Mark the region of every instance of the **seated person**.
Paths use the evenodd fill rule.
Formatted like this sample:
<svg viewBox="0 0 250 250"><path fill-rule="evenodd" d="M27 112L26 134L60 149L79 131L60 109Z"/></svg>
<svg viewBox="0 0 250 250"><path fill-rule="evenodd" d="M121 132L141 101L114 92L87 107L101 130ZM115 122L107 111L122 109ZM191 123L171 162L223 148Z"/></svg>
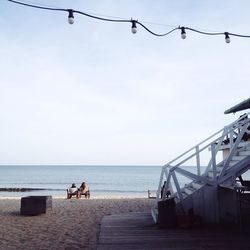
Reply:
<svg viewBox="0 0 250 250"><path fill-rule="evenodd" d="M82 182L81 186L80 187L80 195L85 195L85 198L90 198L90 193L89 188L86 183L87 182Z"/></svg>
<svg viewBox="0 0 250 250"><path fill-rule="evenodd" d="M74 195L76 195L76 198L79 198L79 194L78 189L75 184L74 182L68 190L67 188L67 198L69 199Z"/></svg>

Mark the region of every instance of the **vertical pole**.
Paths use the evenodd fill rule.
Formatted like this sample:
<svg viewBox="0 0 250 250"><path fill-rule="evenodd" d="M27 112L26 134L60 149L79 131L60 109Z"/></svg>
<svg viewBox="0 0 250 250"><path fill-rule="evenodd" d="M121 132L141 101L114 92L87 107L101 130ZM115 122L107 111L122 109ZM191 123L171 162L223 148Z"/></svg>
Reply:
<svg viewBox="0 0 250 250"><path fill-rule="evenodd" d="M241 205L241 191L238 189L236 189L237 201L237 221L239 225L240 229L241 232L242 230L242 220Z"/></svg>
<svg viewBox="0 0 250 250"><path fill-rule="evenodd" d="M177 191L178 195L181 201L182 199L183 201L183 197L179 183L176 176L175 172L173 171L172 173L172 177L174 181Z"/></svg>
<svg viewBox="0 0 250 250"><path fill-rule="evenodd" d="M231 130L230 133L230 153L233 147L233 130Z"/></svg>
<svg viewBox="0 0 250 250"><path fill-rule="evenodd" d="M163 180L164 172L166 171L166 167L164 167L166 166L162 167L161 176L160 174L160 179L157 192L156 197L156 205L157 203L160 199L161 188Z"/></svg>
<svg viewBox="0 0 250 250"><path fill-rule="evenodd" d="M200 176L201 175L200 164L200 156L199 151L199 147L197 144L196 149L196 157L197 171L197 175Z"/></svg>
<svg viewBox="0 0 250 250"><path fill-rule="evenodd" d="M167 184L167 185L170 190L171 194L173 194L174 193L171 182L171 177L169 172L168 169L167 169L165 173Z"/></svg>
<svg viewBox="0 0 250 250"><path fill-rule="evenodd" d="M213 177L213 181L216 182L217 178L216 163L215 147L215 144L211 144L211 148L212 160L211 158L212 162L212 167Z"/></svg>

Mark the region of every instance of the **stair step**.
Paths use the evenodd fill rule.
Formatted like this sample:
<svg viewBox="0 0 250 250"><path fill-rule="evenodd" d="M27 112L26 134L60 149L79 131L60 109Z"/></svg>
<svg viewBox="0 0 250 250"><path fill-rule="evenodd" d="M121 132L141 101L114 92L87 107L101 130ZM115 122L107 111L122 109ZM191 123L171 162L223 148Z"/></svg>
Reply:
<svg viewBox="0 0 250 250"><path fill-rule="evenodd" d="M207 176L207 180L211 182L213 182L213 177L211 176Z"/></svg>
<svg viewBox="0 0 250 250"><path fill-rule="evenodd" d="M209 177L213 178L213 171L211 170L209 170L207 174L208 177L211 178ZM221 172L222 171L217 171L216 174L216 176L219 176Z"/></svg>
<svg viewBox="0 0 250 250"><path fill-rule="evenodd" d="M250 142L248 141L241 141L238 145L239 147L243 147L248 146L246 147L250 146Z"/></svg>
<svg viewBox="0 0 250 250"><path fill-rule="evenodd" d="M235 165L240 161L238 160L232 160L229 162L229 166L234 166Z"/></svg>
<svg viewBox="0 0 250 250"><path fill-rule="evenodd" d="M193 188L197 189L196 190L200 189L203 185L202 183L194 182L191 183L191 184Z"/></svg>
<svg viewBox="0 0 250 250"><path fill-rule="evenodd" d="M194 193L197 189L194 188L190 186L186 186L184 189L184 192L188 195L190 195Z"/></svg>
<svg viewBox="0 0 250 250"><path fill-rule="evenodd" d="M183 199L187 198L189 195L183 191L182 190L182 195Z"/></svg>
<svg viewBox="0 0 250 250"><path fill-rule="evenodd" d="M244 156L240 155L242 156L233 156L232 159L234 161L240 161L244 159L246 157Z"/></svg>
<svg viewBox="0 0 250 250"><path fill-rule="evenodd" d="M249 156L250 154L250 150L245 150L238 153L240 154L238 155L243 156Z"/></svg>
<svg viewBox="0 0 250 250"><path fill-rule="evenodd" d="M180 197L179 197L177 192L176 192L173 197L174 197L174 199L176 203L179 202L180 202ZM184 189L181 189L181 193L184 200L188 195L182 190Z"/></svg>
<svg viewBox="0 0 250 250"><path fill-rule="evenodd" d="M207 178L208 176L208 180L212 181L213 179L213 173L211 171L209 174L208 172ZM220 174L218 172L216 176L218 177Z"/></svg>
<svg viewBox="0 0 250 250"><path fill-rule="evenodd" d="M217 172L221 172L224 166L223 164L219 165L216 166Z"/></svg>
<svg viewBox="0 0 250 250"><path fill-rule="evenodd" d="M241 141L238 145L239 148L244 147L250 148L250 141ZM222 144L219 149L221 150L225 149L229 149L230 148L230 144Z"/></svg>

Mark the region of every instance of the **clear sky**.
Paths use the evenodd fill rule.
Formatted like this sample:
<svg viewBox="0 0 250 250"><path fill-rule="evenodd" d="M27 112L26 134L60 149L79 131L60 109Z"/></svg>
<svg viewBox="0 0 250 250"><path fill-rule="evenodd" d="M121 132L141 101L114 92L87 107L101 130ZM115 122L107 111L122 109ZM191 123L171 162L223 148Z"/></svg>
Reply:
<svg viewBox="0 0 250 250"><path fill-rule="evenodd" d="M155 37L139 27L136 35L131 34L131 25L103 22L75 14L75 22L72 26L67 23L67 13L38 10L13 4L5 0L0 0L0 73L0 164L131 164L162 165L236 119L242 113L224 115L224 111L234 105L250 97L249 69L250 39L231 38L231 44L226 44L223 36L217 37L204 36L187 31L187 38L182 40L178 31L166 37ZM114 0L29 0L33 3L80 10L89 13L100 14L108 16L137 19L156 32L163 33L171 29L168 25L175 26L181 25L208 31L230 32L250 35L250 0L192 0L160 0L156 1L148 0L128 1ZM165 24L158 25L149 23Z"/></svg>

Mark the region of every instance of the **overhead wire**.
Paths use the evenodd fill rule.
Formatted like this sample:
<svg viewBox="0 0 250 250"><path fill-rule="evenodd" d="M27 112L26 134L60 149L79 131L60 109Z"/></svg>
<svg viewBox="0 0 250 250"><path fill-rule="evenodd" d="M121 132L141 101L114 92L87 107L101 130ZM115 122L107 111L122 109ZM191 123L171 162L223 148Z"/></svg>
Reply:
<svg viewBox="0 0 250 250"><path fill-rule="evenodd" d="M186 37L186 30L187 30L204 35L211 36L217 36L224 35L226 43L230 43L230 36L233 36L243 38L250 38L250 35L245 35L228 32L207 32L196 29L190 27L180 26L176 27L169 25L157 24L158 25L166 26L174 28L169 31L164 33L157 33L148 28L146 25L141 22L137 20L132 19L116 18L110 18L106 16L102 15L103 16L99 15L92 14L77 10L53 7L39 5L31 3L21 1L11 0L6 0L8 1L15 4L21 5L27 7L45 10L66 12L69 14L68 17L68 22L71 24L75 23L74 22L74 13L78 14L83 15L90 18L102 21L110 22L125 23L132 23L132 33L136 33L137 31L137 24L151 34L155 36L160 37L166 36L177 30L181 30L181 36L184 40ZM143 23L148 23L150 24L149 22L145 22ZM156 23L151 23L151 24L155 24L156 25Z"/></svg>

